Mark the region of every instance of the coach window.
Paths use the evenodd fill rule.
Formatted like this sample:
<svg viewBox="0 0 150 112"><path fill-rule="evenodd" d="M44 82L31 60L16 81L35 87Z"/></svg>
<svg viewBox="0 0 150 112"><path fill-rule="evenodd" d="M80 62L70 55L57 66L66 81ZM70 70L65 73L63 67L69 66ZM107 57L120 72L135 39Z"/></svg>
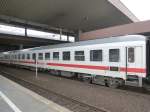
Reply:
<svg viewBox="0 0 150 112"><path fill-rule="evenodd" d="M18 60L20 60L20 54L18 54Z"/></svg>
<svg viewBox="0 0 150 112"><path fill-rule="evenodd" d="M17 54L15 54L15 58L17 61Z"/></svg>
<svg viewBox="0 0 150 112"><path fill-rule="evenodd" d="M13 59L15 59L15 55L13 55Z"/></svg>
<svg viewBox="0 0 150 112"><path fill-rule="evenodd" d="M69 51L65 51L64 53L63 51L63 60L70 60L70 52Z"/></svg>
<svg viewBox="0 0 150 112"><path fill-rule="evenodd" d="M17 54L15 56L17 61L18 56L17 58Z"/></svg>
<svg viewBox="0 0 150 112"><path fill-rule="evenodd" d="M135 59L135 56L134 49L135 48L131 47L129 48L128 49L128 62L133 63L134 63Z"/></svg>
<svg viewBox="0 0 150 112"><path fill-rule="evenodd" d="M78 61L84 61L85 60L84 51L75 51L75 60Z"/></svg>
<svg viewBox="0 0 150 112"><path fill-rule="evenodd" d="M43 60L43 53L39 53L38 55L38 59L41 60Z"/></svg>
<svg viewBox="0 0 150 112"><path fill-rule="evenodd" d="M53 52L53 60L59 60L59 52Z"/></svg>
<svg viewBox="0 0 150 112"><path fill-rule="evenodd" d="M30 54L27 54L27 59L30 60Z"/></svg>
<svg viewBox="0 0 150 112"><path fill-rule="evenodd" d="M13 59L15 59L15 55L13 55Z"/></svg>
<svg viewBox="0 0 150 112"><path fill-rule="evenodd" d="M45 53L45 60L50 60L50 53Z"/></svg>
<svg viewBox="0 0 150 112"><path fill-rule="evenodd" d="M120 58L120 50L118 49L109 49L109 61L112 62L119 62Z"/></svg>
<svg viewBox="0 0 150 112"><path fill-rule="evenodd" d="M36 53L33 53L32 55L32 59L35 60L36 60Z"/></svg>
<svg viewBox="0 0 150 112"><path fill-rule="evenodd" d="M102 61L102 50L91 50L90 53L90 61Z"/></svg>
<svg viewBox="0 0 150 112"><path fill-rule="evenodd" d="M25 54L22 54L22 58L24 61L25 57Z"/></svg>
<svg viewBox="0 0 150 112"><path fill-rule="evenodd" d="M16 53L14 56L15 61L17 58Z"/></svg>

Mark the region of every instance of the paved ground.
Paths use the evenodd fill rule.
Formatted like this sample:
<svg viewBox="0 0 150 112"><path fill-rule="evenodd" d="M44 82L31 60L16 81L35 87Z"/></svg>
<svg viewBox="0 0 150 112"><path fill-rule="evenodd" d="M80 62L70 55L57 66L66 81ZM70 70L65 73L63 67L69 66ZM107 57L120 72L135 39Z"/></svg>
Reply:
<svg viewBox="0 0 150 112"><path fill-rule="evenodd" d="M33 81L31 82L36 83L52 91L56 91L55 92L72 98L77 100L81 102L87 103L91 105L95 106L99 108L103 108L112 112L150 112L150 95L143 94L139 93L122 90L117 89L113 89L97 85L86 84L84 83L68 79L61 78L49 75L47 75L44 73L40 73L38 74L38 78L35 78L35 73L31 71L21 69L7 68L2 68L3 70L16 75L17 77L24 78L22 79Z"/></svg>
<svg viewBox="0 0 150 112"><path fill-rule="evenodd" d="M1 96L0 98L0 112L14 112L11 108L10 106L9 108L9 106Z"/></svg>
<svg viewBox="0 0 150 112"><path fill-rule="evenodd" d="M7 79L0 75L0 112L72 112L67 109L56 104L42 97L19 85Z"/></svg>

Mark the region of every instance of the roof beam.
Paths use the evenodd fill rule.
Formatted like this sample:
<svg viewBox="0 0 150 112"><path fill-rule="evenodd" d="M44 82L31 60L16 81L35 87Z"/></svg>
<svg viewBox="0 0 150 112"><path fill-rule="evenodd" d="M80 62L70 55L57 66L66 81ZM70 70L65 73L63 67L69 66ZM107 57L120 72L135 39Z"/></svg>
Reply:
<svg viewBox="0 0 150 112"><path fill-rule="evenodd" d="M36 28L39 29L52 31L57 32L58 32L59 34L60 30L64 33L68 33L72 34L76 33L72 30L64 29L65 28L61 29L63 28L58 28L54 27L44 24L42 24L34 22L21 19L13 17L2 15L0 15L0 21L4 22L5 23L13 23L14 25L18 25L26 27Z"/></svg>
<svg viewBox="0 0 150 112"><path fill-rule="evenodd" d="M139 20L126 6L119 0L108 0L109 2L117 8L125 15L134 22L138 22Z"/></svg>

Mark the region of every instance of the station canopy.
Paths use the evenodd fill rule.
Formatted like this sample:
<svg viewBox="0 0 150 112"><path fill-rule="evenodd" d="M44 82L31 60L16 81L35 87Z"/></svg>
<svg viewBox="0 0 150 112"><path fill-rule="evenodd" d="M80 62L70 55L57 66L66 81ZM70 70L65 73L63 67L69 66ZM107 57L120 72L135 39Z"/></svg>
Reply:
<svg viewBox="0 0 150 112"><path fill-rule="evenodd" d="M40 25L41 31L46 29L46 32L48 27L48 29L57 30L62 29L62 31L64 31L68 33L79 33L79 31L84 32L113 26L125 24L139 21L125 6L120 0L0 0L0 23L2 22L3 23L12 24L16 26L22 27L21 25L25 26L25 28L29 28L29 29L33 26L35 29L38 25L38 30L40 30L39 27ZM55 45L56 40L52 41L42 40L38 39L24 38L13 40L13 39L15 39L14 35L13 37L9 35L5 36L0 34L0 46L5 43L4 47L8 45L12 45L14 44L18 46L20 44L29 44L30 47L40 45L54 43ZM49 42L51 43L46 43Z"/></svg>
<svg viewBox="0 0 150 112"><path fill-rule="evenodd" d="M5 15L6 16L10 17L7 21L11 20L11 16L12 17L18 19L18 21L24 20L24 22L37 22L35 23L45 24L53 27L62 28L73 30L77 30L79 29L83 31L88 31L116 25L124 24L134 22L139 20L119 1L121 0L0 0L0 14L2 19Z"/></svg>

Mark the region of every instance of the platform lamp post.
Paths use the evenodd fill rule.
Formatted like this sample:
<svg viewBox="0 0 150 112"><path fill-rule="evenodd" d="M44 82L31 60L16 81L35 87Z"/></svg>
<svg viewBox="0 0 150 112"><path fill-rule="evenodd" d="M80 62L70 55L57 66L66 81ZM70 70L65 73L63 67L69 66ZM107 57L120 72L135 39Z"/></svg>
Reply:
<svg viewBox="0 0 150 112"><path fill-rule="evenodd" d="M62 40L62 29L60 27L60 40Z"/></svg>
<svg viewBox="0 0 150 112"><path fill-rule="evenodd" d="M35 58L36 70L36 79L38 76L38 59L37 54L35 54Z"/></svg>

